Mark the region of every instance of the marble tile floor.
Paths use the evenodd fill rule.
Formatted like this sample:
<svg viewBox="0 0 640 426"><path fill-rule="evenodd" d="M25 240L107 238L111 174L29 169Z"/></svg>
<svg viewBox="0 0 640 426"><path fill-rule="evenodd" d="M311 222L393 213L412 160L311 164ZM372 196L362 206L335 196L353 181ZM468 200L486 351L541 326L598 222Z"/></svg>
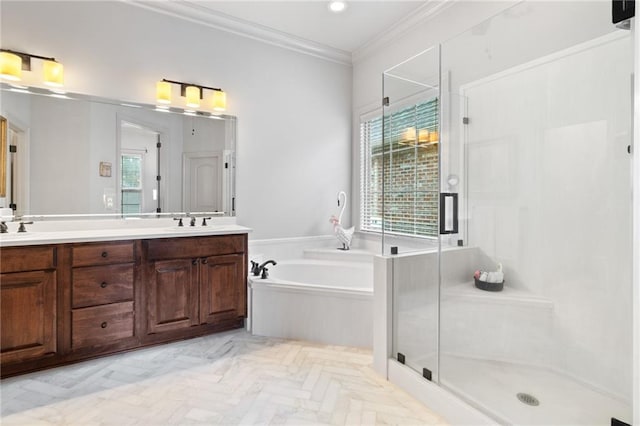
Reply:
<svg viewBox="0 0 640 426"><path fill-rule="evenodd" d="M242 330L238 330L135 351L2 380L0 384L0 422L3 426L20 425L187 425L283 424L287 425L332 424L338 425L377 424L433 425L444 424L443 420L403 391L380 377L371 368L372 354L367 350L253 336Z"/></svg>

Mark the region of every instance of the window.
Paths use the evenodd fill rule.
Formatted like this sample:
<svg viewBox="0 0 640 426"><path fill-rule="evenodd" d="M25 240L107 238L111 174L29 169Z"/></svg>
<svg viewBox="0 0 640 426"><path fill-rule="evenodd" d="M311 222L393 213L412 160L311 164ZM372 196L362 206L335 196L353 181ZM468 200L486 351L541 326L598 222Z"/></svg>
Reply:
<svg viewBox="0 0 640 426"><path fill-rule="evenodd" d="M415 236L436 237L438 232L438 145L439 141L438 126L438 98L427 101L403 108L384 117L384 144L383 140L383 118L379 116L361 123L360 131L361 139L361 209L360 226L362 230L378 232L382 231L384 215L384 232Z"/></svg>
<svg viewBox="0 0 640 426"><path fill-rule="evenodd" d="M121 171L122 175L121 190L121 210L123 214L132 213L138 213L142 212L142 165L143 163L141 154L121 153Z"/></svg>

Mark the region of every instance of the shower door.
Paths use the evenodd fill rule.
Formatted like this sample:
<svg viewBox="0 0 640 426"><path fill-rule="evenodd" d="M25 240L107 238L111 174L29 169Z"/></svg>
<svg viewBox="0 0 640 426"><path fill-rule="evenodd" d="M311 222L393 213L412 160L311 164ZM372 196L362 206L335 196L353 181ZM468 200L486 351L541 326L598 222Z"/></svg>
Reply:
<svg viewBox="0 0 640 426"><path fill-rule="evenodd" d="M504 424L609 424L612 417L631 424L632 358L631 157L632 45L629 33L610 24L609 2L523 2L440 46L442 73L461 108L451 108L452 119L443 123L442 133L459 134L440 148L449 154L441 157L442 193L458 193L458 234L441 234L439 336L439 383ZM504 275L503 291L484 291L474 285L475 270L495 271L502 268ZM458 188L447 188L449 177Z"/></svg>
<svg viewBox="0 0 640 426"><path fill-rule="evenodd" d="M439 114L441 102L438 64L439 48L432 48L384 72L383 77L383 135L380 156L380 170L383 182L382 219L383 255L394 255L393 318L393 357L430 380L437 380L438 306L438 235L440 132Z"/></svg>

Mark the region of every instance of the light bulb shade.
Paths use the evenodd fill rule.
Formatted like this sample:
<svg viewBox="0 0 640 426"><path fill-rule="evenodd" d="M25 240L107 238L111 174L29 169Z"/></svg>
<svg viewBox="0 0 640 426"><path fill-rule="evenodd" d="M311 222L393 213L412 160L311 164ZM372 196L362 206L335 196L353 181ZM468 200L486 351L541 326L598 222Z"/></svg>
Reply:
<svg viewBox="0 0 640 426"><path fill-rule="evenodd" d="M55 87L59 87L63 86L64 82L63 69L63 65L57 62L49 60L43 60L43 74L44 84Z"/></svg>
<svg viewBox="0 0 640 426"><path fill-rule="evenodd" d="M164 81L158 81L156 87L156 101L161 104L171 104L171 83Z"/></svg>
<svg viewBox="0 0 640 426"><path fill-rule="evenodd" d="M0 54L0 77L12 81L17 81L21 80L22 62L22 58L19 56L10 52L6 52L2 51Z"/></svg>
<svg viewBox="0 0 640 426"><path fill-rule="evenodd" d="M401 140L405 142L415 142L416 138L416 128L414 127L409 127L407 128L406 128L401 137Z"/></svg>
<svg viewBox="0 0 640 426"><path fill-rule="evenodd" d="M226 109L226 92L222 91L215 90L213 94L213 109L216 111L225 111Z"/></svg>
<svg viewBox="0 0 640 426"><path fill-rule="evenodd" d="M187 86L185 90L186 104L188 107L197 108L200 106L200 88L196 86Z"/></svg>

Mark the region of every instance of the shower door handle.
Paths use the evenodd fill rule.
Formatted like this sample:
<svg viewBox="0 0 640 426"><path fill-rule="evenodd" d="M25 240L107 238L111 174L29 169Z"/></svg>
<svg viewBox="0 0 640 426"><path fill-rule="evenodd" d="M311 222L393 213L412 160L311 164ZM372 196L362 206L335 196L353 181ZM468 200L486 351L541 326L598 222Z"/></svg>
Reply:
<svg viewBox="0 0 640 426"><path fill-rule="evenodd" d="M458 193L440 193L440 218L439 222L440 226L440 234L458 234Z"/></svg>

